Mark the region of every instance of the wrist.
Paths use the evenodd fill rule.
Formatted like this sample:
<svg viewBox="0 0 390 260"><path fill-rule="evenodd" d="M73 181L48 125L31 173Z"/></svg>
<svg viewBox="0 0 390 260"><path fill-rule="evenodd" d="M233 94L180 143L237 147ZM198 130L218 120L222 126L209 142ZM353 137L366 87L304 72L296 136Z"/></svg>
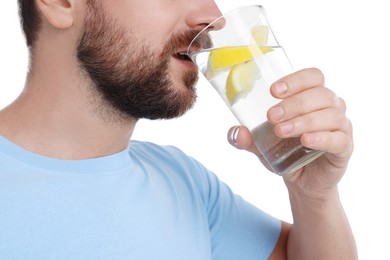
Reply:
<svg viewBox="0 0 390 260"><path fill-rule="evenodd" d="M321 223L328 225L333 222L335 218L337 219L340 214L344 213L339 197L339 195L336 188L336 190L328 193L314 196L310 196L293 193L289 193L291 207L294 223L297 227L301 227L301 230L306 230L306 228L312 228L316 226Z"/></svg>
<svg viewBox="0 0 390 260"><path fill-rule="evenodd" d="M300 185L292 184L291 183L287 185L286 184L288 191L291 205L293 210L305 211L309 211L320 212L332 210L338 207L337 205L342 205L339 198L338 185L323 189L314 189L306 187L301 187Z"/></svg>
<svg viewBox="0 0 390 260"><path fill-rule="evenodd" d="M285 176L283 178L286 186L291 197L295 198L299 198L299 200L303 200L314 203L319 202L330 200L337 198L338 200L338 180L333 180L319 174L314 173L314 176L306 176L299 172L293 174Z"/></svg>

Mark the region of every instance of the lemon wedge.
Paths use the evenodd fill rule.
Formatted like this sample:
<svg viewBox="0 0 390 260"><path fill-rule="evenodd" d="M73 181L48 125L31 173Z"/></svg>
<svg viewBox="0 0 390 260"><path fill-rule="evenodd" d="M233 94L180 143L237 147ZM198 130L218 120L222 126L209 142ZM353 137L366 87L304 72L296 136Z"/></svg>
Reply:
<svg viewBox="0 0 390 260"><path fill-rule="evenodd" d="M268 39L269 26L260 25L259 26L255 26L251 28L251 35L252 37L259 46L267 45Z"/></svg>
<svg viewBox="0 0 390 260"><path fill-rule="evenodd" d="M272 51L272 47L263 46L267 44L268 38L269 27L264 25L259 25L251 28L251 35L254 43L249 45L243 46L229 46L212 50L210 53L206 71L206 78L211 79L220 73L238 64L243 63L254 58L255 57L266 53Z"/></svg>
<svg viewBox="0 0 390 260"><path fill-rule="evenodd" d="M265 47L253 46L249 45L249 46L225 47L213 50L210 53L209 60L210 58L210 69L214 71L222 69L226 69L238 64L243 63L254 58L255 57L272 51L272 47Z"/></svg>
<svg viewBox="0 0 390 260"><path fill-rule="evenodd" d="M229 73L226 84L226 97L232 107L235 103L239 100L243 98L252 90L255 83L256 79L260 78L261 74L257 64L255 60L252 59L244 63L239 64L232 67L231 71Z"/></svg>

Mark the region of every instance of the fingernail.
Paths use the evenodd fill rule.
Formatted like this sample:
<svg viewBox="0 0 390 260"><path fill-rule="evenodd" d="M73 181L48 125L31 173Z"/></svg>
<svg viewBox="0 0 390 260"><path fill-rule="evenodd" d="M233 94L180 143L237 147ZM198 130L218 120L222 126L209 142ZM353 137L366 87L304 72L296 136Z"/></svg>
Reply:
<svg viewBox="0 0 390 260"><path fill-rule="evenodd" d="M282 132L282 133L287 134L291 133L293 129L293 127L294 127L292 123L286 122L287 123L282 123L279 127Z"/></svg>
<svg viewBox="0 0 390 260"><path fill-rule="evenodd" d="M272 119L277 121L278 120L282 118L284 114L284 111L282 107L277 106L275 107L270 108L269 114Z"/></svg>
<svg viewBox="0 0 390 260"><path fill-rule="evenodd" d="M274 85L274 90L276 94L281 95L285 94L287 91L287 84L283 82L280 82Z"/></svg>
<svg viewBox="0 0 390 260"><path fill-rule="evenodd" d="M314 146L320 142L320 137L318 135L314 134L306 134L305 137L306 140L308 145L310 146Z"/></svg>
<svg viewBox="0 0 390 260"><path fill-rule="evenodd" d="M237 126L233 128L230 133L229 138L230 142L234 145L236 146L238 144L237 141L238 135L240 130L240 126Z"/></svg>

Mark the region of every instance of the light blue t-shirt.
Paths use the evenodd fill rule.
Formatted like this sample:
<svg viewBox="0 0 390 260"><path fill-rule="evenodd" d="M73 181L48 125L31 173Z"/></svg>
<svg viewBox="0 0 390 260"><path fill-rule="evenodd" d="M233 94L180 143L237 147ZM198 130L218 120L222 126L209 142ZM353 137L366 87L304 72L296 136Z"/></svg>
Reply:
<svg viewBox="0 0 390 260"><path fill-rule="evenodd" d="M110 260L209 260L253 260L266 259L273 250L280 232L280 221L266 214L232 193L229 188L203 166L174 147L157 145L145 142L131 141L128 150L107 157L76 161L60 160L46 157L31 153L0 137L0 260L44 260L48 259L63 260L97 260L101 259Z"/></svg>

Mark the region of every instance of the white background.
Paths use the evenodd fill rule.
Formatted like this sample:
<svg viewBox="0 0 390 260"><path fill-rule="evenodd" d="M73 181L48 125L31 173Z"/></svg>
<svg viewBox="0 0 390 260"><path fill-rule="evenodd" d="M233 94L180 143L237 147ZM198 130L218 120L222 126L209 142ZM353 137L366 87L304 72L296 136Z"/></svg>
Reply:
<svg viewBox="0 0 390 260"><path fill-rule="evenodd" d="M354 231L358 245L361 259L390 259L388 247L390 229L388 225L390 192L388 181L390 159L388 148L390 150L388 113L390 109L388 97L390 50L390 20L384 0L361 1L357 0L334 0L322 1L300 0L265 0L261 1L239 0L216 0L223 12L243 4L261 4L266 8L274 30L279 41L284 47L296 69L307 67L318 67L326 74L326 85L347 101L349 118L354 122L355 151L347 173L340 185L340 195ZM238 193L251 202L277 217L291 222L288 198L282 179L265 170L253 156L245 152L235 150L226 141L226 132L236 121L214 91L204 80L200 80L198 87L198 101L193 110L181 118L173 120L152 122L140 121L133 138L156 142L162 144L174 144L199 160L216 173ZM15 1L2 1L0 9L0 108L5 106L17 96L23 87L27 65L27 53L19 26Z"/></svg>

